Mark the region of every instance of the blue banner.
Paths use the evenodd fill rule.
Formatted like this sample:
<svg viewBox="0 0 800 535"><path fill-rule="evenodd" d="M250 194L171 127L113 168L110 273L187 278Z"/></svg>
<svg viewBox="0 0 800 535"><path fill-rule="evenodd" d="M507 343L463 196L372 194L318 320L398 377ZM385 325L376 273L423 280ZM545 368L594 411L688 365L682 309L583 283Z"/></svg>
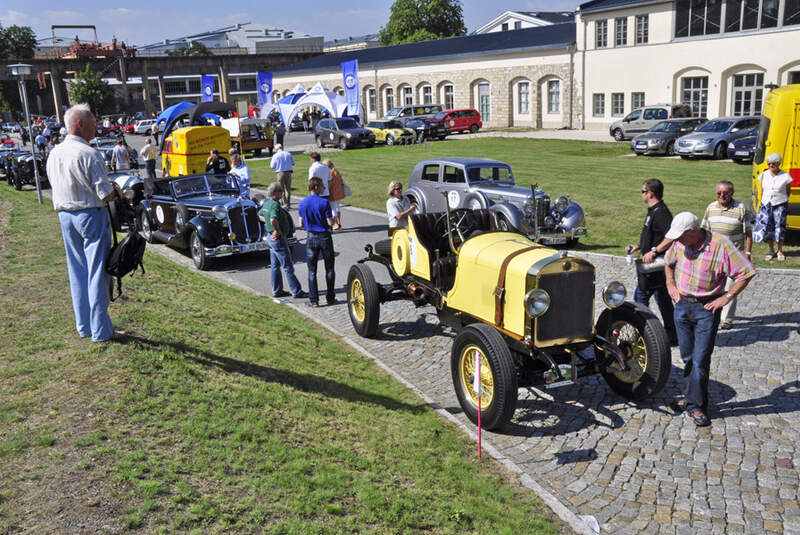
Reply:
<svg viewBox="0 0 800 535"><path fill-rule="evenodd" d="M203 75L201 78L201 90L202 94L201 101L204 102L212 102L214 99L214 77L210 75Z"/></svg>
<svg viewBox="0 0 800 535"><path fill-rule="evenodd" d="M347 115L358 116L360 113L360 95L358 77L358 64L357 60L346 61L341 63L343 78L345 89L345 95L348 107Z"/></svg>
<svg viewBox="0 0 800 535"><path fill-rule="evenodd" d="M266 103L272 104L272 72L257 72L258 104L260 108Z"/></svg>

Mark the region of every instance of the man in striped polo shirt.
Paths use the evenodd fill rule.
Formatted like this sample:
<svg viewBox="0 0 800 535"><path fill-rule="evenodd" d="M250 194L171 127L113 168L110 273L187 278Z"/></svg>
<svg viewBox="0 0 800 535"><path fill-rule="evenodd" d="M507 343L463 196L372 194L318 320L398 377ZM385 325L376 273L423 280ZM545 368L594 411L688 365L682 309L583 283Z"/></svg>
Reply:
<svg viewBox="0 0 800 535"><path fill-rule="evenodd" d="M709 204L702 219L701 227L714 233L720 234L728 237L740 251L744 252L748 260L751 260L752 238L752 227L755 217L752 211L743 203L733 199L734 187L733 182L722 180L716 184L716 194L717 200ZM731 321L727 318L734 318L737 300L733 300L722 309L719 329L726 329L731 327ZM730 289L734 283L733 279L729 278L725 286L726 291Z"/></svg>

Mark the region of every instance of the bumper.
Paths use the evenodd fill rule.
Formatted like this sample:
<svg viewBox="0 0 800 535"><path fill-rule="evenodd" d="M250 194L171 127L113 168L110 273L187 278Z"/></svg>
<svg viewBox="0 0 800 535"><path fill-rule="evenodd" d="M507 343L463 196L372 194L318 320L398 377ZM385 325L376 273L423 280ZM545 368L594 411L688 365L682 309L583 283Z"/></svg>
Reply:
<svg viewBox="0 0 800 535"><path fill-rule="evenodd" d="M657 145L655 146L650 146L646 145L644 146L636 146L632 147L632 151L637 154L643 155L658 154L665 154L666 150L666 146Z"/></svg>
<svg viewBox="0 0 800 535"><path fill-rule="evenodd" d="M259 241L248 244L223 244L216 247L206 247L205 250L206 256L216 258L230 256L237 254L244 254L259 251L265 251L269 249L268 243L265 241Z"/></svg>
<svg viewBox="0 0 800 535"><path fill-rule="evenodd" d="M566 244L568 241L587 236L588 232L585 227L578 227L568 232L539 232L538 237L534 234L527 234L529 239L538 241L545 245L555 245Z"/></svg>
<svg viewBox="0 0 800 535"><path fill-rule="evenodd" d="M714 145L701 145L703 146L681 147L676 145L675 151L677 155L686 156L713 156L714 152Z"/></svg>

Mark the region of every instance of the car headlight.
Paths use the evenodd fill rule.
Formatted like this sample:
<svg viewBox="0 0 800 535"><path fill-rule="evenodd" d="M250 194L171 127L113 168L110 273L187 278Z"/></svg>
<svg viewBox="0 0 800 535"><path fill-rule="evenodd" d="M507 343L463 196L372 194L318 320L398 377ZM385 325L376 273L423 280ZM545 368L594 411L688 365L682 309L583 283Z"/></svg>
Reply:
<svg viewBox="0 0 800 535"><path fill-rule="evenodd" d="M177 229L180 230L184 227L185 223L185 221L182 213L180 211L176 213L176 218L175 220Z"/></svg>
<svg viewBox="0 0 800 535"><path fill-rule="evenodd" d="M544 314L549 309L550 303L550 298L548 293L542 289L534 288L527 293L525 299L525 306L528 314L533 317L538 317Z"/></svg>
<svg viewBox="0 0 800 535"><path fill-rule="evenodd" d="M662 140L658 139L650 139L647 143L651 146L656 146L661 144Z"/></svg>
<svg viewBox="0 0 800 535"><path fill-rule="evenodd" d="M604 303L610 308L615 308L624 303L627 291L625 286L621 283L617 281L613 281L604 288L602 294Z"/></svg>
<svg viewBox="0 0 800 535"><path fill-rule="evenodd" d="M735 146L733 142L730 142L728 145L728 149L730 150L734 150L735 148Z"/></svg>
<svg viewBox="0 0 800 535"><path fill-rule="evenodd" d="M706 138L702 141L704 144L708 144L713 143L715 138L713 137L708 137L710 138Z"/></svg>
<svg viewBox="0 0 800 535"><path fill-rule="evenodd" d="M568 208L569 204L569 197L562 195L557 198L555 204L557 211L562 214L566 212Z"/></svg>
<svg viewBox="0 0 800 535"><path fill-rule="evenodd" d="M531 216L535 214L536 208L536 200L531 196L524 201L523 208L526 215Z"/></svg>
<svg viewBox="0 0 800 535"><path fill-rule="evenodd" d="M345 137L349 139L353 136L352 135L351 133L345 133Z"/></svg>
<svg viewBox="0 0 800 535"><path fill-rule="evenodd" d="M217 219L221 221L225 220L227 217L227 211L223 206L217 205L212 208L212 213L216 219Z"/></svg>

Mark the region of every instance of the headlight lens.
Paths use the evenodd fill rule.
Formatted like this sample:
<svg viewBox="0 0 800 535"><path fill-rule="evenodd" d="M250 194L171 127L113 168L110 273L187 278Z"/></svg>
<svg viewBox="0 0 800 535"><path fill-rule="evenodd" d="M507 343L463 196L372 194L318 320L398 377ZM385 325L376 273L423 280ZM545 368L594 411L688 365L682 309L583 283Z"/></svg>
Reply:
<svg viewBox="0 0 800 535"><path fill-rule="evenodd" d="M176 215L176 227L180 230L184 227L185 223L183 215L180 211Z"/></svg>
<svg viewBox="0 0 800 535"><path fill-rule="evenodd" d="M212 208L212 212L215 218L221 221L226 219L227 217L227 211L223 206L217 205Z"/></svg>
<svg viewBox="0 0 800 535"><path fill-rule="evenodd" d="M349 139L353 136L349 133L345 133L345 137Z"/></svg>
<svg viewBox="0 0 800 535"><path fill-rule="evenodd" d="M621 283L617 281L613 281L605 287L602 294L604 303L610 308L615 308L624 303L627 291L625 286Z"/></svg>
<svg viewBox="0 0 800 535"><path fill-rule="evenodd" d="M534 198L531 196L526 199L524 203L523 208L527 216L533 215L535 212L536 203Z"/></svg>
<svg viewBox="0 0 800 535"><path fill-rule="evenodd" d="M562 214L566 212L568 208L569 204L569 197L562 195L557 198L555 204L556 209Z"/></svg>
<svg viewBox="0 0 800 535"><path fill-rule="evenodd" d="M705 138L703 141L703 143L708 144L713 143L715 138L711 137L708 138Z"/></svg>
<svg viewBox="0 0 800 535"><path fill-rule="evenodd" d="M733 142L730 142L728 145L728 149L730 150L734 150L735 148L735 146Z"/></svg>
<svg viewBox="0 0 800 535"><path fill-rule="evenodd" d="M527 293L525 299L525 306L528 314L534 317L538 317L544 314L549 309L550 301L549 295L545 290L534 288Z"/></svg>

